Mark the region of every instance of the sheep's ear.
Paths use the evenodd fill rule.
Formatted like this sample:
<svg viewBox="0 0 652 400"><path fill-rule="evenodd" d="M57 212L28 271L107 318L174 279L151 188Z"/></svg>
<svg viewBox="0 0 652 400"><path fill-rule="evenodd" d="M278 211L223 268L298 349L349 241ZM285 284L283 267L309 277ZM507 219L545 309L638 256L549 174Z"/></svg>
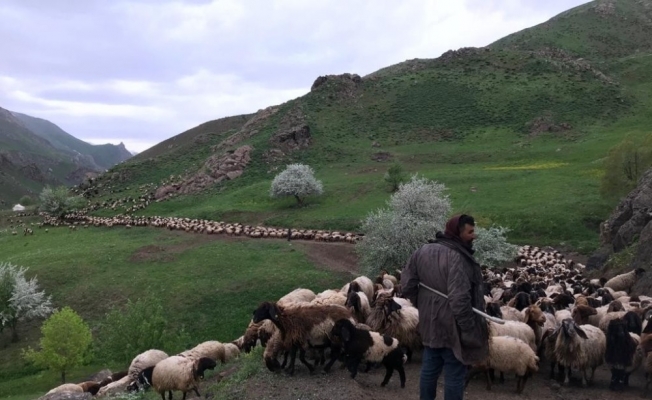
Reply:
<svg viewBox="0 0 652 400"><path fill-rule="evenodd" d="M578 325L575 329L578 335L579 336L584 339L588 339L588 338L586 334L583 329L581 329Z"/></svg>

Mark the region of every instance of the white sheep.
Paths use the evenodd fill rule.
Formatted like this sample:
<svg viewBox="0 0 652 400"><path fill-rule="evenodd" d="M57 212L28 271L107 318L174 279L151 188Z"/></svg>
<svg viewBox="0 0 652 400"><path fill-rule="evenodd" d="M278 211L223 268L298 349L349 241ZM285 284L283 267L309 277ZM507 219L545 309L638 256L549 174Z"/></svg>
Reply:
<svg viewBox="0 0 652 400"><path fill-rule="evenodd" d="M317 294L315 298L309 303L312 305L334 305L345 306L347 299L346 292L338 291L329 289Z"/></svg>
<svg viewBox="0 0 652 400"><path fill-rule="evenodd" d="M629 272L618 275L608 280L604 285L605 288L609 288L616 292L620 291L624 291L629 292L638 279L646 271L642 268L638 268ZM616 298L614 295L614 299Z"/></svg>
<svg viewBox="0 0 652 400"><path fill-rule="evenodd" d="M218 341L206 341L197 345L191 349L178 354L178 356L197 359L204 357L208 357L217 362L219 361L223 364L227 363L226 362L225 345Z"/></svg>
<svg viewBox="0 0 652 400"><path fill-rule="evenodd" d="M372 281L368 277L364 276L359 276L349 283L343 286L341 290L346 296L350 290L357 291L355 292L361 291L367 295L370 305L373 301L374 291L374 285Z"/></svg>
<svg viewBox="0 0 652 400"><path fill-rule="evenodd" d="M232 343L226 343L224 344L225 356L225 362L229 362L233 360L239 356L240 354L240 350L236 344Z"/></svg>
<svg viewBox="0 0 652 400"><path fill-rule="evenodd" d="M489 356L482 362L473 365L474 372L479 371L484 371L487 381L487 390L491 390L491 380L489 377L489 370L496 370L502 373L514 373L517 377L517 393L520 394L523 390L527 379L534 373L538 371L538 364L539 358L531 348L529 344L520 339L509 336L494 336L489 338ZM467 377L467 385L473 373Z"/></svg>
<svg viewBox="0 0 652 400"><path fill-rule="evenodd" d="M362 292L349 292L347 298L345 305L352 313L355 317L358 322L364 323L370 313L371 309L366 295Z"/></svg>
<svg viewBox="0 0 652 400"><path fill-rule="evenodd" d="M71 383L67 383L56 387L47 392L46 395L48 395L56 393L67 393L65 392L72 393L82 393L85 391L84 390L80 385Z"/></svg>
<svg viewBox="0 0 652 400"><path fill-rule="evenodd" d="M134 357L128 369L128 374L119 380L110 383L99 389L98 396L102 396L119 391L125 387L131 390L137 390L138 380L138 376L142 370L155 365L160 361L168 357L168 354L160 350L154 349L150 349Z"/></svg>
<svg viewBox="0 0 652 400"><path fill-rule="evenodd" d="M551 335L555 341L555 345L554 350L555 358L562 366L567 367L564 382L567 386L570 380L570 374L571 368L575 368L579 369L583 372L582 381L582 385L585 386L592 382L596 368L603 364L606 347L606 336L600 329L591 325L582 325L578 326L572 319L564 319L557 331ZM590 378L586 375L589 368L591 372Z"/></svg>
<svg viewBox="0 0 652 400"><path fill-rule="evenodd" d="M277 303L284 306L290 303L298 303L309 302L313 300L316 296L314 292L308 289L298 288L280 298Z"/></svg>
<svg viewBox="0 0 652 400"><path fill-rule="evenodd" d="M489 324L490 337L507 336L514 337L520 339L529 345L533 351L537 352L536 338L535 333L530 326L525 323L516 321L505 321L505 324L501 325L490 321Z"/></svg>
<svg viewBox="0 0 652 400"><path fill-rule="evenodd" d="M157 363L155 366L147 368L139 374L139 382L147 386L151 386L158 393L164 398L164 393L168 390L170 400L172 397L172 391L179 391L183 392L183 399L185 400L187 392L194 391L199 398L201 396L198 390L198 384L200 380L204 378L204 372L208 369L214 369L217 364L212 358L204 357L197 359L189 358L178 356L171 356Z"/></svg>

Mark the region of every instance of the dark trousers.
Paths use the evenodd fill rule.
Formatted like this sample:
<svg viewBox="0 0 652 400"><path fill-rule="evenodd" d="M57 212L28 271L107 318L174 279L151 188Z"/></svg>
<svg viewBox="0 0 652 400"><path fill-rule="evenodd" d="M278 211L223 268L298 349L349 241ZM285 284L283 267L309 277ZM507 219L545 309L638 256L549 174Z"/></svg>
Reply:
<svg viewBox="0 0 652 400"><path fill-rule="evenodd" d="M434 400L436 397L437 381L443 369L444 372L444 400L463 400L467 367L458 360L454 355L452 349L448 348L435 348L425 347L423 352L421 373L420 380L420 400Z"/></svg>

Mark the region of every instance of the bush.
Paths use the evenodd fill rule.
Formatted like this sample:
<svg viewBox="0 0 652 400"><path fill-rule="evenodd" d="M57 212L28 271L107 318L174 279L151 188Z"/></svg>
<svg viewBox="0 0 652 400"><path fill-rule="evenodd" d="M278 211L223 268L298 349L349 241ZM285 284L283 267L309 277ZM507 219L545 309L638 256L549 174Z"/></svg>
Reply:
<svg viewBox="0 0 652 400"><path fill-rule="evenodd" d="M361 262L365 273L369 276L375 275L382 269L390 270L402 267L414 251L434 237L436 232L442 230L451 211L451 206L449 198L445 193L446 189L445 185L414 175L408 183L400 184L397 192L393 194L388 202L388 208L378 210L369 214L363 223L362 229L366 237L355 247L361 258Z"/></svg>
<svg viewBox="0 0 652 400"><path fill-rule="evenodd" d="M509 229L501 226L493 226L487 229L480 227L476 227L476 231L477 237L474 241L475 257L478 262L482 265L493 267L505 262L512 260L517 254L518 246L508 243L505 236Z"/></svg>
<svg viewBox="0 0 652 400"><path fill-rule="evenodd" d="M604 163L604 174L602 178L600 190L603 197L610 198L618 198L627 194L637 186L639 178L652 166L652 137L648 136L644 139L638 140L629 137L610 149Z"/></svg>
<svg viewBox="0 0 652 400"><path fill-rule="evenodd" d="M384 180L389 186L392 193L397 191L400 184L404 182L406 177L403 168L401 164L396 162L391 165L387 171L384 176Z"/></svg>
<svg viewBox="0 0 652 400"><path fill-rule="evenodd" d="M136 355L150 349L158 349L168 352L177 353L191 346L188 333L181 327L172 327L168 322L160 299L152 297L138 299L134 301L128 300L124 308L113 307L106 315L103 321L99 326L95 351L97 358L103 361L129 364Z"/></svg>
<svg viewBox="0 0 652 400"><path fill-rule="evenodd" d="M67 306L53 314L43 324L41 328L42 336L40 343L41 351L37 352L30 348L23 352L23 357L27 360L61 373L61 382L65 383L66 372L89 361L90 355L89 351L92 340L90 329L80 316Z"/></svg>
<svg viewBox="0 0 652 400"><path fill-rule="evenodd" d="M24 206L29 206L34 204L33 200L30 196L26 195L23 195L19 200L19 204L23 205Z"/></svg>
<svg viewBox="0 0 652 400"><path fill-rule="evenodd" d="M289 164L287 168L276 176L272 182L269 195L273 198L294 196L299 204L303 204L305 196L314 195L319 195L323 194L323 186L321 182L314 177L314 172L310 166L301 164Z"/></svg>
<svg viewBox="0 0 652 400"><path fill-rule="evenodd" d="M49 186L46 186L42 191L39 197L41 203L40 210L55 216L60 217L69 212L83 207L85 203L84 199L78 196L70 196L68 189L64 186L60 186L53 189Z"/></svg>

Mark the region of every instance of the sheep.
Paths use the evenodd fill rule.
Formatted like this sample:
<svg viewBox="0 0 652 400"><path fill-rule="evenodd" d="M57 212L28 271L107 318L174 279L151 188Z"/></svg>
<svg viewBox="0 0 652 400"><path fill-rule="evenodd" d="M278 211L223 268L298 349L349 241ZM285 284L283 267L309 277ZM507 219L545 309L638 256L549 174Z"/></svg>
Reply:
<svg viewBox="0 0 652 400"><path fill-rule="evenodd" d="M334 305L345 306L347 300L347 296L345 292L328 289L318 294L310 303L312 305Z"/></svg>
<svg viewBox="0 0 652 400"><path fill-rule="evenodd" d="M48 395L56 393L67 393L65 392L71 393L69 392L76 393L82 393L85 391L84 390L81 386L77 384L67 383L68 384L63 384L52 389L48 392L45 394Z"/></svg>
<svg viewBox="0 0 652 400"><path fill-rule="evenodd" d="M265 320L255 324L252 319L243 336L242 341L241 348L245 353L249 353L259 340L262 346L265 347L267 342L277 329L271 320Z"/></svg>
<svg viewBox="0 0 652 400"><path fill-rule="evenodd" d="M308 289L298 288L287 294L279 299L277 303L283 306L285 306L291 303L296 303L309 302L313 300L316 296L314 292Z"/></svg>
<svg viewBox="0 0 652 400"><path fill-rule="evenodd" d="M646 385L644 389L642 398L646 396L650 383L652 383L652 336L648 336L642 339L636 351L643 357L643 363L645 372L646 380Z"/></svg>
<svg viewBox="0 0 652 400"><path fill-rule="evenodd" d="M236 358L240 355L240 350L236 344L232 343L226 343L223 345L225 352L225 362L227 362L231 361Z"/></svg>
<svg viewBox="0 0 652 400"><path fill-rule="evenodd" d="M606 333L608 328L609 323L613 320L619 319L625 316L626 312L624 311L620 311L616 312L613 312L605 314L604 316L600 321L600 322L598 326L602 331Z"/></svg>
<svg viewBox="0 0 652 400"><path fill-rule="evenodd" d="M611 367L611 382L609 388L612 390L622 390L623 386L628 386L630 374L640 366L643 360L643 355L636 351L640 342L640 337L633 333L628 332L628 323L623 318L609 321L606 338L606 343L605 362Z"/></svg>
<svg viewBox="0 0 652 400"><path fill-rule="evenodd" d="M500 310L504 320L523 322L523 315L520 311L515 308L511 306L503 306L499 308L501 309Z"/></svg>
<svg viewBox="0 0 652 400"><path fill-rule="evenodd" d="M206 357L210 358L215 361L219 361L223 364L227 363L226 362L225 345L217 341L206 341L197 345L191 349L178 354L178 356L186 358L192 358L196 359Z"/></svg>
<svg viewBox="0 0 652 400"><path fill-rule="evenodd" d="M374 331L394 337L398 339L401 346L406 351L408 363L410 361L414 350L421 348L422 344L421 337L418 329L419 319L418 310L407 302L403 302L398 298L394 297L382 296L376 300L375 306L367 319L367 324Z"/></svg>
<svg viewBox="0 0 652 400"><path fill-rule="evenodd" d="M352 313L355 317L358 322L365 322L370 312L370 307L369 302L366 295L362 292L354 292L352 291L348 293L345 305Z"/></svg>
<svg viewBox="0 0 652 400"><path fill-rule="evenodd" d="M331 335L334 341L340 343L346 354L346 363L352 379L356 377L359 364L365 360L367 363L366 372L368 372L373 363L382 362L386 369L386 374L381 384L381 388L387 385L395 369L399 372L401 388L405 388L405 374L403 365L406 361L407 357L400 348L398 340L387 335L381 335L380 333L356 328L354 324L348 319L341 319L336 321L331 331Z"/></svg>
<svg viewBox="0 0 652 400"><path fill-rule="evenodd" d="M353 291L357 292L361 291L366 294L370 304L372 304L373 300L374 292L374 285L372 281L368 277L364 276L359 276L349 283L343 286L341 290L346 296L349 291Z"/></svg>
<svg viewBox="0 0 652 400"><path fill-rule="evenodd" d="M511 336L522 340L530 346L533 351L537 351L535 332L526 323L515 321L505 321L504 325L494 323L490 321L489 324L490 337L505 336Z"/></svg>
<svg viewBox="0 0 652 400"><path fill-rule="evenodd" d="M281 344L275 344L275 348L281 348L285 350L292 350L289 368L289 373L293 375L297 348L299 352L299 359L309 369L310 373L314 373L314 367L305 360L305 349L309 346L326 346L330 344L329 333L336 320L343 318L351 319L354 323L352 315L345 307L334 305L326 305L320 306L310 305L302 307L284 307L272 302L263 302L253 313L253 322L258 323L267 319L271 320L276 326L279 332ZM339 355L339 348L331 346L331 360L323 369L328 372ZM269 370L276 371L281 367L274 357L266 357L265 361Z"/></svg>
<svg viewBox="0 0 652 400"><path fill-rule="evenodd" d="M128 370L128 375L119 381L110 384L101 389L100 394L104 394L105 393L114 387L118 387L123 384L128 384L127 389L130 391L138 391L138 376L144 369L155 366L159 362L169 357L166 353L160 350L154 349L150 349L140 354L133 359Z"/></svg>
<svg viewBox="0 0 652 400"><path fill-rule="evenodd" d="M555 338L554 354L555 358L562 366L566 367L566 371L564 384L568 385L570 381L570 371L573 366L583 371L582 381L582 385L585 386L593 380L595 369L603 363L606 346L606 338L604 333L598 328L591 325L582 325L578 326L572 319L569 318L562 321L560 327L550 336ZM587 375L587 369L591 369L590 379Z"/></svg>
<svg viewBox="0 0 652 400"><path fill-rule="evenodd" d="M605 288L609 288L616 292L621 291L631 291L632 286L636 283L638 279L645 271L643 268L638 268L629 272L618 275L608 280L604 285Z"/></svg>
<svg viewBox="0 0 652 400"><path fill-rule="evenodd" d="M494 336L489 338L489 356L483 361L473 365L471 370L466 379L467 386L473 375L479 371L485 372L487 386L487 390L491 390L491 381L488 370L497 370L502 373L513 373L517 375L517 394L522 393L528 378L534 373L538 371L538 364L539 358L526 342L520 339L509 336Z"/></svg>
<svg viewBox="0 0 652 400"><path fill-rule="evenodd" d="M169 399L172 399L172 391L179 391L183 392L182 400L185 400L187 392L194 391L199 398L201 396L198 390L198 384L200 380L204 378L204 372L208 369L212 370L216 367L217 363L212 359L208 357L203 357L195 359L178 356L172 356L160 361L154 366L149 367L140 372L138 378L139 382L145 386L150 386L161 395L162 399L165 400L165 392L168 391L169 395Z"/></svg>

